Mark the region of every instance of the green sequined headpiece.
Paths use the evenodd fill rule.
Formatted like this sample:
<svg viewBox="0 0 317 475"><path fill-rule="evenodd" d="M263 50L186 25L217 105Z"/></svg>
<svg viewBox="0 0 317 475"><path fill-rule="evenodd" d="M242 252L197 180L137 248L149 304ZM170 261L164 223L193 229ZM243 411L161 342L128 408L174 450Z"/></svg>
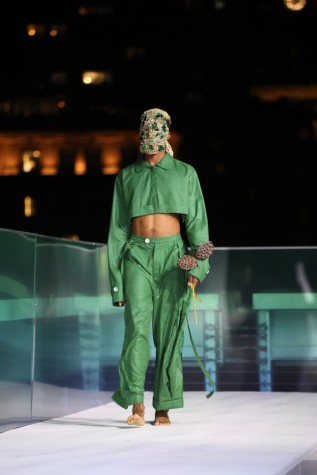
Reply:
<svg viewBox="0 0 317 475"><path fill-rule="evenodd" d="M169 115L166 111L156 108L147 110L141 115L141 119L139 132L140 140L140 152L143 154L154 154L162 151L165 149L169 154L173 156L173 150L167 139L169 132L169 128L171 123L171 119Z"/></svg>

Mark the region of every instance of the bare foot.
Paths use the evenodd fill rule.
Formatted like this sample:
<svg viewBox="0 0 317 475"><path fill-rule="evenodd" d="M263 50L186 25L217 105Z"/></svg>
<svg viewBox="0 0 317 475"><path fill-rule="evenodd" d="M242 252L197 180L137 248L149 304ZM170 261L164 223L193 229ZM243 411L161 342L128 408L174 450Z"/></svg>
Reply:
<svg viewBox="0 0 317 475"><path fill-rule="evenodd" d="M163 410L159 411L156 411L155 414L155 419L153 423L153 425L158 426L166 426L171 424L171 422L168 415L168 410Z"/></svg>
<svg viewBox="0 0 317 475"><path fill-rule="evenodd" d="M133 405L132 411L132 415L129 416L127 420L128 425L133 425L140 426L144 425L145 421L144 416L144 405L140 403L138 403Z"/></svg>

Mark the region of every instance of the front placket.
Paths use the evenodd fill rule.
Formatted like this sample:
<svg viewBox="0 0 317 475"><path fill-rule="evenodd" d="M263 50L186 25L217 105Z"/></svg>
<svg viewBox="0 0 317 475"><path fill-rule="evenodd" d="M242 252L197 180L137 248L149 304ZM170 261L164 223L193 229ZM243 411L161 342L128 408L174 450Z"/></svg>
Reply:
<svg viewBox="0 0 317 475"><path fill-rule="evenodd" d="M157 167L155 166L151 166L151 186L150 197L150 201L153 207L154 212L158 211L157 210Z"/></svg>

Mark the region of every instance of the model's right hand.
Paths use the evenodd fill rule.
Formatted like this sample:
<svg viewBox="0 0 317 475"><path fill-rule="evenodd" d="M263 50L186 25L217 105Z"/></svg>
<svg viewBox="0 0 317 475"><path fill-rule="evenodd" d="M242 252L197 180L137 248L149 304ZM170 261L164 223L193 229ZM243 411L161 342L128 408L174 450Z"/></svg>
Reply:
<svg viewBox="0 0 317 475"><path fill-rule="evenodd" d="M121 307L126 305L124 301L121 301L117 303L117 306Z"/></svg>

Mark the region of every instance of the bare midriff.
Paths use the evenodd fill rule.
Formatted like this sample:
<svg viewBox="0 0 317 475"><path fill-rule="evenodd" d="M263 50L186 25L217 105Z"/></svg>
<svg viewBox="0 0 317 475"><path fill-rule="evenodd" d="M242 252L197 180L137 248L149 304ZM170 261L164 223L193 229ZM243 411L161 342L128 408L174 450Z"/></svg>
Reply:
<svg viewBox="0 0 317 475"><path fill-rule="evenodd" d="M173 235L180 234L180 214L168 214L170 213L161 214L157 214L152 214L143 216L139 216L132 219L132 233L144 237L161 237Z"/></svg>

